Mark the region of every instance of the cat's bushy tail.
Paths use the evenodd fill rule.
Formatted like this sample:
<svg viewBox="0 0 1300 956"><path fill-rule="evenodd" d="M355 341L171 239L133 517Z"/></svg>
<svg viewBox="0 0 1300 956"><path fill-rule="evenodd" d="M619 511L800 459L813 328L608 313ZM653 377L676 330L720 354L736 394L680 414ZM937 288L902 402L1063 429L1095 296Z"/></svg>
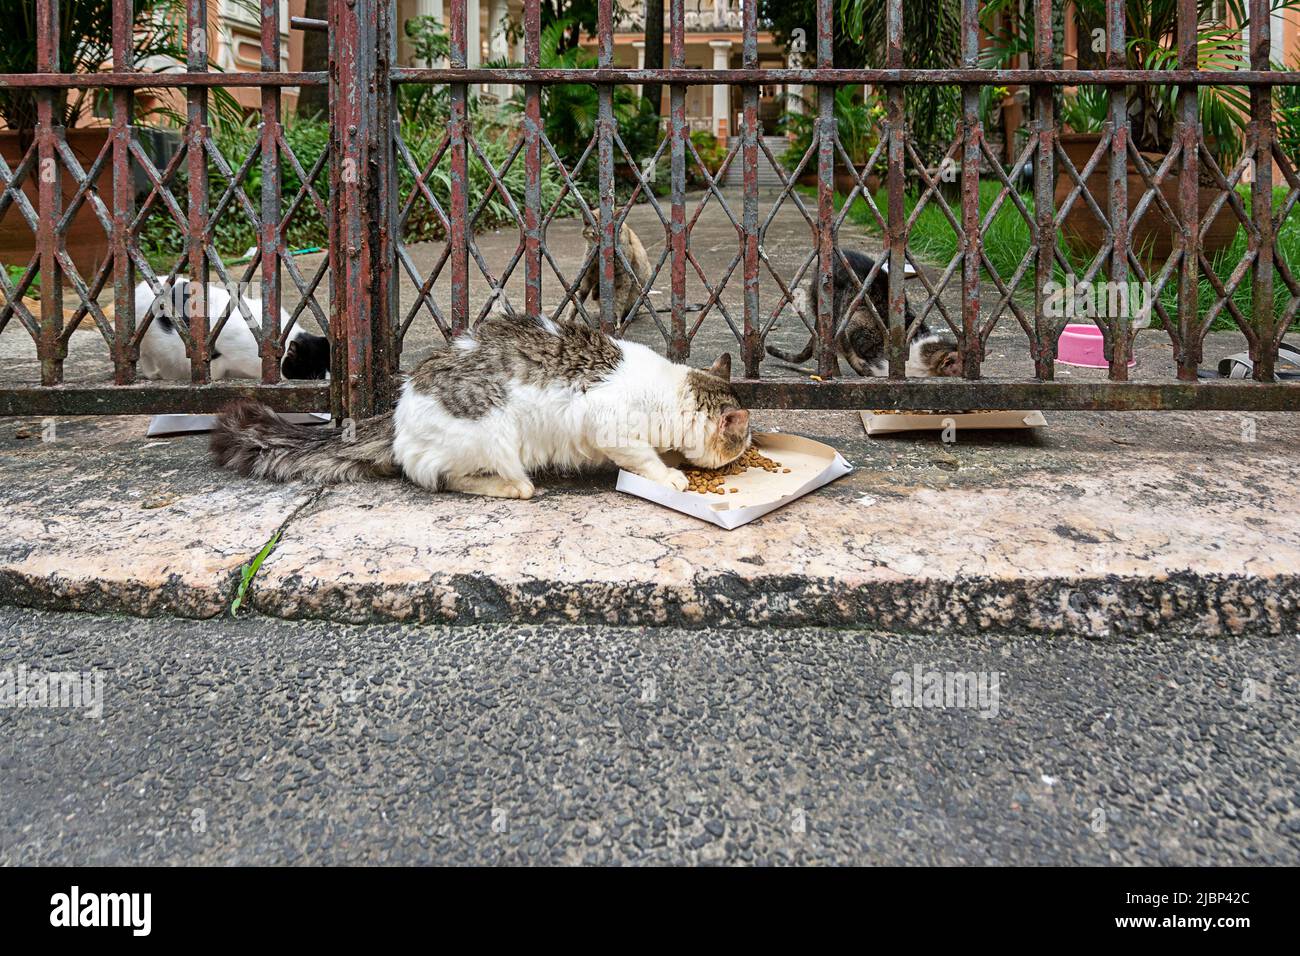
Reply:
<svg viewBox="0 0 1300 956"><path fill-rule="evenodd" d="M392 414L358 421L354 429L304 425L286 422L268 407L253 400L241 400L226 408L218 417L211 439L211 452L216 463L246 476L278 481L301 480L314 483L337 483L393 476L399 473L393 451L394 426Z"/></svg>

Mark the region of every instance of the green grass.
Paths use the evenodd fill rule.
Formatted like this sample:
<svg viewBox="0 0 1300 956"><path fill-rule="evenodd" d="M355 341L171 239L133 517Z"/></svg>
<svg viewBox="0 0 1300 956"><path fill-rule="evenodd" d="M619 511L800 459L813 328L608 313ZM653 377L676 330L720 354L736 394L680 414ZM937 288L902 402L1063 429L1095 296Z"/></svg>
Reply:
<svg viewBox="0 0 1300 956"><path fill-rule="evenodd" d="M282 532L278 530L250 562L241 567L241 579L230 609L231 616L235 616L242 605L251 584L258 571L265 560L275 548Z"/></svg>
<svg viewBox="0 0 1300 956"><path fill-rule="evenodd" d="M1001 205L983 238L986 255L1005 283L1010 280L1029 247L1032 235L1028 223L1009 197ZM921 258L944 267L958 253L958 237L937 202L932 198L921 211L908 238L908 248ZM1282 224L1277 241L1278 254L1294 276L1300 277L1300 202ZM1247 248L1246 230L1239 228L1233 243L1214 258L1214 272L1225 283ZM862 197L856 199L847 219L878 234L879 224ZM1233 300L1244 316L1252 316L1252 277L1249 273L1233 294ZM1200 278L1198 318L1205 318L1217 295L1208 279ZM980 183L981 221L1002 189L999 182ZM1274 279L1275 315L1282 316L1292 294L1279 276ZM1172 317L1177 311L1176 277L1171 277L1159 300ZM1083 258L1070 250L1063 234L1058 232L1058 241L1078 276L1087 265ZM1031 265L1016 292L1019 302L1031 299L1035 272ZM1213 329L1229 329L1237 327L1225 308L1216 318ZM1280 210L1287 192L1283 187L1274 191L1274 211ZM883 216L886 208L887 196L883 188L873 198ZM909 217L918 202L916 194L905 197L905 208ZM1034 210L1033 196L1022 194L1020 198L1032 217ZM1248 187L1239 191L1248 214L1252 206ZM1144 220L1162 214L1152 206L1144 215ZM835 196L836 208L842 210L845 196ZM1154 264L1151 279L1157 276L1164 263ZM1054 270L1054 278L1060 281L1064 273L1058 265ZM799 187L805 194L816 195L814 187ZM949 200L955 216L960 216L960 209ZM982 277L991 282L986 269ZM1161 323L1157 314L1152 324Z"/></svg>

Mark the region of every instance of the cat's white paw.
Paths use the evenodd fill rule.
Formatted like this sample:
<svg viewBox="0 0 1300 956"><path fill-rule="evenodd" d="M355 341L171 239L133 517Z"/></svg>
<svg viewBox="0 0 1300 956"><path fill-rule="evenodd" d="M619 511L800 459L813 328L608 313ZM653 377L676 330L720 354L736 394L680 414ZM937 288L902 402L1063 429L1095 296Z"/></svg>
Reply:
<svg viewBox="0 0 1300 956"><path fill-rule="evenodd" d="M510 482L509 484L514 493L511 497L516 497L524 500L531 499L535 492L535 487L530 481L524 480L520 481Z"/></svg>
<svg viewBox="0 0 1300 956"><path fill-rule="evenodd" d="M668 485L677 491L685 491L689 483L687 476L680 469L668 469L666 474L664 483Z"/></svg>

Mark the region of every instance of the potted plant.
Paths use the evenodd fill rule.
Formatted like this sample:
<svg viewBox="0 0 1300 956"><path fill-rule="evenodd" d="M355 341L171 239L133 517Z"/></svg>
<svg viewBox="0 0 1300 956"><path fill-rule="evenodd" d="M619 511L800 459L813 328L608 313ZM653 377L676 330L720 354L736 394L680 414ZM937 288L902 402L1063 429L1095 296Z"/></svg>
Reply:
<svg viewBox="0 0 1300 956"><path fill-rule="evenodd" d="M61 72L96 72L111 61L112 0L72 0L61 4L58 61ZM133 61L142 68L167 69L184 61L185 0L134 0ZM88 172L112 132L105 117L109 96L104 91L61 90L56 92L54 120L83 171ZM37 92L27 88L0 88L0 154L13 172L34 142L37 120ZM109 253L109 240L88 199L79 206L64 236L64 247L87 283ZM36 72L37 27L34 3L18 3L0 38L0 73ZM13 204L0 219L0 263L25 266L34 253L35 236ZM153 113L177 122L179 118L163 104L145 110L146 103L167 101L142 89L136 95L136 120ZM240 112L227 92L213 89L213 104L217 120L228 120ZM111 209L113 193L111 164L105 163L92 188ZM78 183L60 161L64 201L69 203ZM34 206L39 202L37 177L30 171L21 187ZM152 137L146 136L144 146L152 152Z"/></svg>
<svg viewBox="0 0 1300 956"><path fill-rule="evenodd" d="M863 168L879 141L879 122L884 112L874 96L863 96L860 87L840 87L835 92L834 108L838 135L843 154L837 149L835 153L834 189L845 196L856 186L856 176L864 172ZM815 101L802 97L799 109L787 109L778 124L778 129L790 136L790 145L781 158L788 171L794 171L812 143L816 127L817 107ZM818 175L816 156L810 158L798 180L801 185L816 185ZM879 189L881 180L876 170L865 170L864 181L868 190L874 192ZM853 167L844 163L845 153Z"/></svg>
<svg viewBox="0 0 1300 956"><path fill-rule="evenodd" d="M1125 69L1168 70L1176 68L1177 5L1159 0L1127 0ZM1249 11L1243 0L1198 0L1198 62L1200 69L1230 71L1249 67L1241 31L1249 25ZM1152 172L1162 163L1173 146L1178 88L1172 84L1136 85L1128 90L1128 114L1132 139ZM1199 92L1200 121L1207 146L1226 175L1240 156L1244 130L1249 120L1249 98L1241 88L1202 87ZM1109 118L1109 94L1104 88L1088 86L1064 96L1060 121L1071 130L1060 135L1062 149L1080 174L1100 143L1103 126ZM1003 65L1032 45L1033 27L1031 15L1019 16L1017 5L1008 0L992 0L982 11L992 42L985 55L986 65ZM1174 231L1158 209L1151 205L1130 235L1131 246L1139 255L1156 262L1167 259L1174 247ZM1084 201L1077 200L1063 222L1063 232L1084 254L1094 255L1104 242L1105 228ZM1236 218L1226 203L1202 235L1203 249L1209 257L1232 243L1238 228ZM1109 161L1103 158L1085 184L1103 213L1109 206ZM1131 215L1149 186L1132 158L1127 163L1127 201ZM1215 178L1201 165L1198 207L1203 216L1221 192ZM1081 25L1105 23L1105 0L1077 0L1076 7ZM1178 210L1180 156L1160 185L1160 192L1173 209ZM1059 165L1054 199L1059 206L1077 184ZM999 13L1017 18L1017 28L1011 34L993 29ZM1296 6L1296 0L1271 0L1274 10Z"/></svg>

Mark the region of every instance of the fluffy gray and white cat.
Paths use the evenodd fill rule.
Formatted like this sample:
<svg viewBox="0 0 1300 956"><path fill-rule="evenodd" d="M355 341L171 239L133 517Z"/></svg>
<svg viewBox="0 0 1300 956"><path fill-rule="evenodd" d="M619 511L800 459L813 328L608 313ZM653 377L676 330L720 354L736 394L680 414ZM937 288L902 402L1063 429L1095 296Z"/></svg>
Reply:
<svg viewBox="0 0 1300 956"><path fill-rule="evenodd" d="M865 303L866 298L884 322L888 313L888 276L884 268L878 273L846 322L843 317L876 263L871 257L853 250L841 250L859 279L854 282L843 262L836 258L833 271L832 311L837 328L843 323L843 330L835 338L836 352L861 376L882 376L888 374L888 360L883 333ZM912 377L961 376L963 369L962 357L954 340L931 331L926 324L915 316L909 303L905 303L905 325L911 337L905 372ZM772 345L767 346L767 352L788 362L802 363L813 355L815 338L811 336L804 349L798 354L788 353ZM810 281L795 291L801 299L800 309L816 311L815 281Z"/></svg>
<svg viewBox="0 0 1300 956"><path fill-rule="evenodd" d="M144 379L189 380L191 375L190 361L177 328L190 307L190 284L184 279L164 288L163 293L157 296L146 282L140 282L135 291L135 317L138 328L151 311L154 317L141 338L138 371ZM227 378L262 378L262 361L258 344L242 312L236 305L217 339L211 354L211 378L215 381ZM329 345L326 337L310 334L296 324L289 332L281 362L281 375L287 379L327 379L330 362ZM225 314L231 302L231 295L220 284L208 284L206 310L211 324ZM250 314L260 327L262 315L260 300L241 297ZM289 323L288 313L281 309L281 329Z"/></svg>
<svg viewBox="0 0 1300 956"><path fill-rule="evenodd" d="M215 462L245 475L280 481L338 482L402 475L424 488L527 500L534 494L533 476L544 470L568 471L610 463L680 491L688 485L682 470L665 465L660 453L676 450L698 467L718 467L740 457L751 441L749 418L730 387L730 356L725 354L707 371L673 363L640 344L617 340L579 321L523 321L494 317L436 349L404 381L395 412L356 423L355 433L288 424L256 401L239 402L220 416L211 440Z"/></svg>

